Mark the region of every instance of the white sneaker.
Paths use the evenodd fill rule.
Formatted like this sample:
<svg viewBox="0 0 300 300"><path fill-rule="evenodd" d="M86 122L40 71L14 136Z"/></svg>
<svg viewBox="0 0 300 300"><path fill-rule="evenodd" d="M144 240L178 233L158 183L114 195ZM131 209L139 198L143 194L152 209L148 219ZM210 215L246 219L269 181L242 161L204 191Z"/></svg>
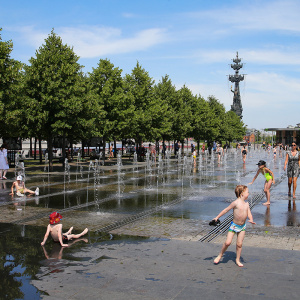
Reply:
<svg viewBox="0 0 300 300"><path fill-rule="evenodd" d="M39 188L37 187L35 191L35 195L37 195L38 197L39 193Z"/></svg>

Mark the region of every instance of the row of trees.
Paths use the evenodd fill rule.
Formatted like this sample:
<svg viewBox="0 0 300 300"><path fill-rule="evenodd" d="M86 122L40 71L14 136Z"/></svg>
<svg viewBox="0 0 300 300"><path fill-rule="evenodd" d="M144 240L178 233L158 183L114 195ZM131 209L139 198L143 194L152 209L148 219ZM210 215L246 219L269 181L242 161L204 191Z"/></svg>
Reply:
<svg viewBox="0 0 300 300"><path fill-rule="evenodd" d="M5 137L19 137L26 138L35 137L46 140L48 144L50 167L52 167L52 145L54 137L61 137L70 141L77 142L95 137L103 137L103 141L120 140L126 138L134 138L138 145L144 141L171 140L183 140L188 137L193 137L196 141L205 140L225 140L230 142L235 139L240 140L245 133L245 126L238 116L232 111L226 111L224 106L215 97L211 96L206 100L199 95L195 95L185 86L177 90L168 75L164 76L157 84L138 62L130 74L122 75L122 70L115 66L107 59L100 59L97 67L87 74L82 73L83 66L78 63L79 59L71 47L62 43L61 38L52 31L45 42L36 52L34 57L29 60L28 66L10 57L13 47L12 41L2 41L0 31L0 111L2 122L0 122L0 136Z"/></svg>

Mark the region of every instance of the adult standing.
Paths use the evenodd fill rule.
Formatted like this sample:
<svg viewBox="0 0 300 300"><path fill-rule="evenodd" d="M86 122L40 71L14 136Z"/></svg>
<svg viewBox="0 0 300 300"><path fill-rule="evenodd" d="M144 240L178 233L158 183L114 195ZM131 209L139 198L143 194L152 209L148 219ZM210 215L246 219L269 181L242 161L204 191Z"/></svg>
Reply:
<svg viewBox="0 0 300 300"><path fill-rule="evenodd" d="M292 144L292 149L286 153L286 157L284 165L284 170L286 170L286 166L287 166L288 186L288 195L291 196L291 187L293 184L293 198L296 198L295 194L297 185L297 180L299 173L300 162L300 158L299 153L296 147L296 143L294 141Z"/></svg>
<svg viewBox="0 0 300 300"><path fill-rule="evenodd" d="M6 174L9 168L7 156L7 146L4 144L2 144L0 148L0 179L7 179L6 176Z"/></svg>

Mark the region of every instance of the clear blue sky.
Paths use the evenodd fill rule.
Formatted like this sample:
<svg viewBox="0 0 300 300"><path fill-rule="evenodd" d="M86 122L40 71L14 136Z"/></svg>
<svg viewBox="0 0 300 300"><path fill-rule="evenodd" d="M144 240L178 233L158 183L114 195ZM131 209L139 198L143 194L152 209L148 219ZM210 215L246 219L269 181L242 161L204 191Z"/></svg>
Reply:
<svg viewBox="0 0 300 300"><path fill-rule="evenodd" d="M166 73L179 90L185 83L195 94L199 94L206 99L210 95L214 95L229 110L232 103L232 95L227 75L235 73L229 66L238 51L244 65L241 74L247 74L244 82L240 85L243 109L243 122L251 128L286 127L300 122L300 0L268 1L258 0L216 0L212 1L190 0L183 1L177 0L87 0L83 1L75 0L52 0L8 1L0 0L0 27L2 27L2 41L12 40L14 44L12 58L28 63L29 58L35 56L35 52L43 43L52 29L62 38L63 42L74 48L74 52L79 56L85 72L89 72L96 68L100 58L107 58L117 67L123 70L123 75L130 73L138 61L157 83Z"/></svg>

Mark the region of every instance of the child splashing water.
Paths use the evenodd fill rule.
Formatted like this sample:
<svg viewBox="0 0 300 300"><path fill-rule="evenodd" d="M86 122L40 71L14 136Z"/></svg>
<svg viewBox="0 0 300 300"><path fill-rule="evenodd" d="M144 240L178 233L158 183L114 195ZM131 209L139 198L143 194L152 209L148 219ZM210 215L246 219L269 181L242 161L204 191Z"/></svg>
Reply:
<svg viewBox="0 0 300 300"><path fill-rule="evenodd" d="M266 167L266 162L262 160L260 160L257 165L258 165L259 168L251 183L249 183L249 185L253 184L253 183L259 174L260 173L264 175L266 179L264 186L264 190L267 200L263 205L270 205L270 190L272 183L275 184L275 182L274 175L272 171Z"/></svg>

